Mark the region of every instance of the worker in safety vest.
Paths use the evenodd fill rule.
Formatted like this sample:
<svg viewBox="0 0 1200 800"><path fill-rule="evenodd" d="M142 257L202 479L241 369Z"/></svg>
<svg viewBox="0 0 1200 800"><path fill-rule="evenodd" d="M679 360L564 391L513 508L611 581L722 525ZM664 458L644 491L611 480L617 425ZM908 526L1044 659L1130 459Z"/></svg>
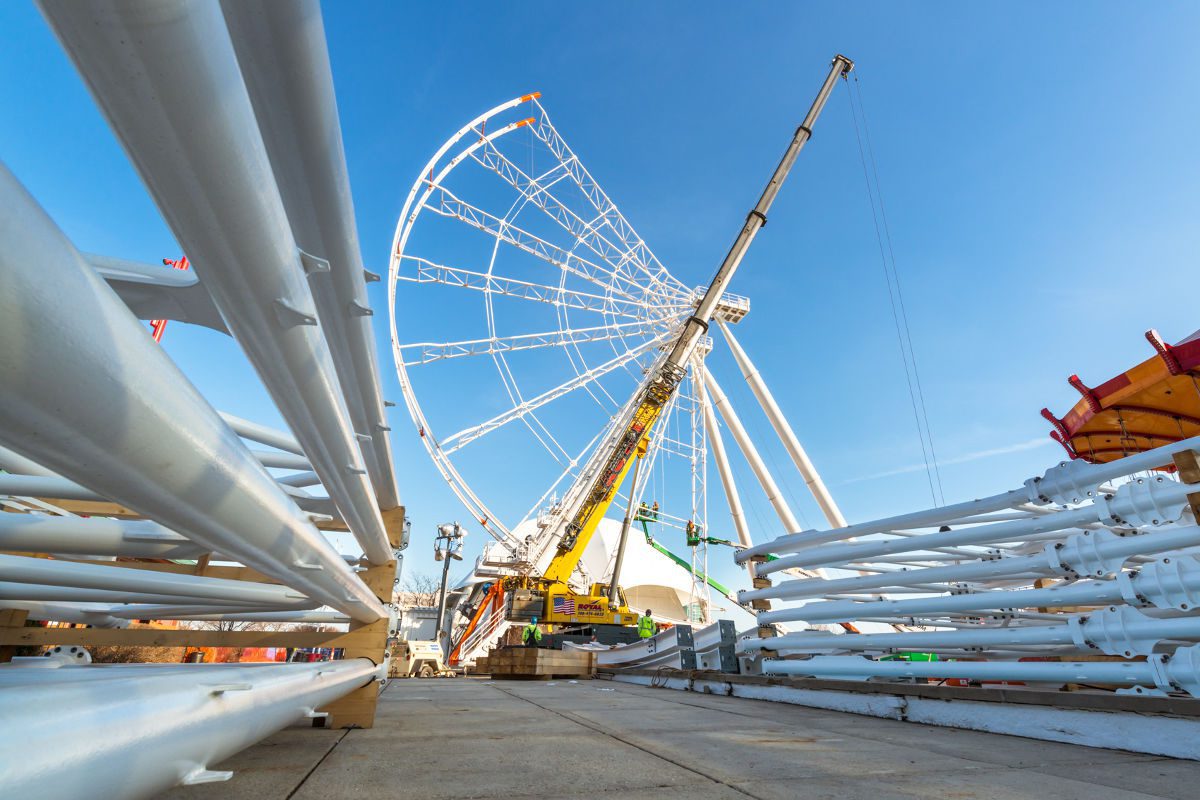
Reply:
<svg viewBox="0 0 1200 800"><path fill-rule="evenodd" d="M644 616L639 617L637 625L639 637L643 639L649 638L655 635L657 627L651 616L652 612L650 609L647 609Z"/></svg>
<svg viewBox="0 0 1200 800"><path fill-rule="evenodd" d="M537 624L537 617L533 617L531 621L523 630L522 635L522 640L525 647L538 647L542 638L542 634Z"/></svg>

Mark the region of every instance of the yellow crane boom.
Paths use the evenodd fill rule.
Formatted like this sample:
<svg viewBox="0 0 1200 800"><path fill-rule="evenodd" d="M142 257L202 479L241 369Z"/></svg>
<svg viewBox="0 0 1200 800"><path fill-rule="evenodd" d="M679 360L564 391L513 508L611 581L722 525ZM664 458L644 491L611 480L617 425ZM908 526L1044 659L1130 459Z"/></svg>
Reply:
<svg viewBox="0 0 1200 800"><path fill-rule="evenodd" d="M573 609L585 604L589 613L571 617L608 617L600 622L626 624L634 621L624 602L619 602L619 571L629 527L628 514L623 528L614 572L610 585L594 584L589 595L572 595L567 585L600 521L607 512L635 459L642 453L651 428L687 373L687 366L701 337L707 330L717 304L758 231L766 224L766 215L801 150L812 134L812 129L838 78L847 75L853 68L853 62L840 54L832 60L830 71L804 120L797 129L792 140L754 208L750 211L742 228L693 313L687 320L668 354L642 385L631 417L577 510L566 525L555 555L542 576L546 597L545 621L562 621L553 601L556 596L570 595ZM598 608L607 593L606 616Z"/></svg>

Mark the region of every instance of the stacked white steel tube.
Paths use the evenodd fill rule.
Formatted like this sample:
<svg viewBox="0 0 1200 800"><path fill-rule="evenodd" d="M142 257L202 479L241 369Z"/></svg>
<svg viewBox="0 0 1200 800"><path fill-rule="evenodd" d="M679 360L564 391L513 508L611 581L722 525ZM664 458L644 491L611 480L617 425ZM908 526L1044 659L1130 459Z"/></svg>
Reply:
<svg viewBox="0 0 1200 800"><path fill-rule="evenodd" d="M97 2L82 7L56 0L44 0L43 11L92 92L233 334L252 362L350 528L374 564L390 561L391 550L344 394L307 277L330 269L328 254L303 252L298 246L291 227L309 220L290 220L221 8L217 4ZM331 249L340 237L332 233L320 242ZM329 229L337 232L345 222L340 214ZM307 182L304 176L289 176L297 184Z"/></svg>
<svg viewBox="0 0 1200 800"><path fill-rule="evenodd" d="M883 677L918 677L1101 683L1142 687L1142 691L1197 693L1196 654L1200 652L1200 533L1187 498L1199 489L1158 468L1172 465L1173 454L1200 446L1198 438L1105 464L1063 463L1026 482L1024 487L978 500L830 530L798 532L739 552L737 561L757 559L757 574L778 579L773 585L740 592L740 601L783 601L758 615L760 626L794 623L854 625L860 634L841 634L813 628L771 637L750 637L739 642L742 653L787 654L787 661L768 656L762 670L779 674L861 680ZM1021 656L1057 656L1067 659L1084 653L1150 660L1100 666L1022 661ZM825 576L789 579L784 570L828 570ZM941 660L908 662L906 653L931 654Z"/></svg>
<svg viewBox="0 0 1200 800"><path fill-rule="evenodd" d="M0 164L0 333L0 470L0 551L29 555L0 555L0 610L26 611L28 618L114 628L138 619L346 624L390 617L390 611L355 571L359 555L342 556L314 525L315 511L344 520L372 566L395 560L380 510L399 505L371 333L371 317L318 4L99 1L85 6L49 0L40 5L194 267L187 275L114 257L82 255L7 168ZM381 631L379 657L299 665L77 665L39 658L0 668L0 796L148 798L174 785L227 779L211 767L241 749L383 675L387 659ZM138 322L149 317L199 324L233 336L258 372L291 433L215 411ZM246 566L277 582L218 579L185 566L112 563L116 558L218 561ZM328 500L299 489L323 483ZM274 469L301 471L287 479L272 474ZM275 448L250 450L246 440Z"/></svg>
<svg viewBox="0 0 1200 800"><path fill-rule="evenodd" d="M47 668L0 666L0 787L6 797L58 799L102 796L116 800L152 797L175 785L227 780L233 773L212 770L221 761L276 731L310 716L319 708L376 679L378 668L368 659L305 664L221 665L100 665Z"/></svg>

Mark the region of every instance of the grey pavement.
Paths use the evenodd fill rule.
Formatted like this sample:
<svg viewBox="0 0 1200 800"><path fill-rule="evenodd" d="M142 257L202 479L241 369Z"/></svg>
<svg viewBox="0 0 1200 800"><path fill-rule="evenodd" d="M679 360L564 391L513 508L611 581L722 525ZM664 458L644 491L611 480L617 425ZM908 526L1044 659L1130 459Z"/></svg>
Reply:
<svg viewBox="0 0 1200 800"><path fill-rule="evenodd" d="M394 680L381 696L375 728L349 731L291 728L210 769L234 770L231 782L178 788L162 796L174 800L371 800L463 798L608 798L624 800L827 798L854 800L977 798L982 800L1188 798L1200 797L1200 763L991 734L927 726L783 704L659 689L600 680L519 682L466 679Z"/></svg>

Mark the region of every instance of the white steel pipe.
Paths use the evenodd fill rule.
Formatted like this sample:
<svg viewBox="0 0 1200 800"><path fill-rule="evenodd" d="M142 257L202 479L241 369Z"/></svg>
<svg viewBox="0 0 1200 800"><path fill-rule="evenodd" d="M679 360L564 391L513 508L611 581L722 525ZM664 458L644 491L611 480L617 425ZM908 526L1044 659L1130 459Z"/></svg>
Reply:
<svg viewBox="0 0 1200 800"><path fill-rule="evenodd" d="M181 614L177 611L173 617L154 617L158 620L163 618L196 621L230 621L319 624L347 624L350 618L336 612L309 610L287 610L285 611L233 611L218 613L203 613Z"/></svg>
<svg viewBox="0 0 1200 800"><path fill-rule="evenodd" d="M231 580L149 570L0 554L0 581L107 590L125 590L147 594L171 595L277 606L295 606L309 601L302 593L284 586L235 580Z"/></svg>
<svg viewBox="0 0 1200 800"><path fill-rule="evenodd" d="M819 595L839 591L855 591L921 583L973 581L985 579L1044 576L1057 574L1069 577L1094 576L1116 571L1131 556L1158 553L1200 545L1200 527L1188 525L1139 536L1122 537L1105 530L1093 535L1089 530L1075 535L1060 543L1049 543L1043 551L1035 555L988 560L876 575L826 580L814 579L788 581L771 588L738 593L743 603L755 599L794 598Z"/></svg>
<svg viewBox="0 0 1200 800"><path fill-rule="evenodd" d="M789 422L778 405L758 370L737 341L729 327L724 321L718 320L719 326L724 334L731 351L743 375L776 433L780 438L829 524L834 528L845 528L847 522L797 437Z"/></svg>
<svg viewBox="0 0 1200 800"><path fill-rule="evenodd" d="M35 462L8 448L0 446L0 468L12 474L48 477L57 477L52 471L45 468Z"/></svg>
<svg viewBox="0 0 1200 800"><path fill-rule="evenodd" d="M0 600L0 608L9 609L26 610L28 619L37 621L60 622L87 625L103 628L119 628L128 626L130 620L114 617L108 613L108 606L101 604L65 602L51 602L36 600Z"/></svg>
<svg viewBox="0 0 1200 800"><path fill-rule="evenodd" d="M703 413L705 428L727 502L736 535L741 547L750 547L753 543L724 443L713 409L706 391L702 384L698 384L699 398ZM757 573L752 564L750 568L752 578Z"/></svg>
<svg viewBox="0 0 1200 800"><path fill-rule="evenodd" d="M320 477L314 472L309 471L287 476L279 478L278 481L281 485L294 488L299 488L317 485L320 483Z"/></svg>
<svg viewBox="0 0 1200 800"><path fill-rule="evenodd" d="M1145 662L1022 662L1000 661L979 662L953 661L926 662L876 661L860 656L819 656L804 660L764 660L763 671L770 674L837 679L863 680L871 677L948 679L953 678L986 681L1019 681L1065 683L1140 685L1170 691L1184 690L1193 696L1200 696L1200 645L1180 649L1170 658L1152 656Z"/></svg>
<svg viewBox="0 0 1200 800"><path fill-rule="evenodd" d="M932 508L827 531L808 531L782 536L739 553L734 557L740 562L757 555L793 552L811 546L874 534L960 522L966 517L1019 507L1044 506L1053 502L1061 505L1078 503L1097 496L1099 487L1109 481L1171 464L1174 453L1200 449L1200 436L1101 464L1095 464L1079 460L1062 463L1046 471L1043 475L1027 480L1024 487L983 498L943 507Z"/></svg>
<svg viewBox="0 0 1200 800"><path fill-rule="evenodd" d="M219 412L222 419L241 437L276 448L283 451L304 457L304 450L296 439L288 433L237 416L226 412Z"/></svg>
<svg viewBox="0 0 1200 800"><path fill-rule="evenodd" d="M371 312L357 233L352 199L321 12L316 0L284 3L240 0L221 5L293 234L301 250L322 256L329 262L329 270L310 273L309 281L355 430L362 439L362 452L381 508L397 508L399 501L371 321Z"/></svg>
<svg viewBox="0 0 1200 800"><path fill-rule="evenodd" d="M184 535L206 549L221 552L355 618L368 622L387 615L383 607L175 366L135 318L5 167L0 170L0 311L0 370L7 384L0 396L0 441L51 470Z"/></svg>
<svg viewBox="0 0 1200 800"><path fill-rule="evenodd" d="M759 599L792 599L842 591L882 590L897 586L920 585L939 592L938 583L975 581L1016 576L1036 577L1051 574L1048 558L1041 554L1036 556L986 561L976 561L963 564L919 570L911 570L844 578L822 579L813 578L785 581L771 588L739 592L739 601L746 602Z"/></svg>
<svg viewBox="0 0 1200 800"><path fill-rule="evenodd" d="M914 631L894 633L865 633L857 635L834 635L818 633L794 633L767 639L747 639L740 644L744 651L763 649L835 650L942 649L988 648L993 646L1072 645L1083 652L1092 649L1111 655L1148 655L1163 640L1200 641L1200 617L1186 617L1155 619L1129 607L1114 607L1110 610L1063 617L1058 623L1017 626L1005 625L972 625L949 631Z"/></svg>
<svg viewBox="0 0 1200 800"><path fill-rule="evenodd" d="M107 611L112 617L130 620L142 619L161 620L185 620L207 615L213 615L228 619L240 619L249 614L274 613L304 614L312 610L316 604L307 604L299 606L282 607L274 605L243 605L215 606L208 604L181 604L177 600L175 603L148 605L119 605L109 607Z"/></svg>
<svg viewBox="0 0 1200 800"><path fill-rule="evenodd" d="M967 527L949 531L883 540L877 539L835 543L804 549L795 554L781 557L765 565L764 573L775 572L797 567L826 566L869 560L871 557L954 546L1017 541L1032 535L1074 528L1096 520L1096 509L1090 505L1081 508L1030 519Z"/></svg>
<svg viewBox="0 0 1200 800"><path fill-rule="evenodd" d="M222 14L217 4L169 0L153 3L101 0L81 6L64 0L42 0L41 7L111 125L202 282L308 456L340 512L373 564L391 561L392 553L305 274L329 264L302 253L296 245Z"/></svg>
<svg viewBox="0 0 1200 800"><path fill-rule="evenodd" d="M884 615L907 617L931 613L976 612L1038 607L1093 606L1121 602L1138 605L1148 602L1158 607L1168 607L1183 610L1200 607L1200 561L1191 556L1179 556L1153 562L1139 570L1119 572L1114 580L1087 580L1041 588L1006 591L973 592L965 594L895 600L887 598L817 602L798 607L779 609L761 613L758 620L764 624L775 622L853 620Z"/></svg>
<svg viewBox="0 0 1200 800"><path fill-rule="evenodd" d="M703 376L703 383L710 396L712 403L725 422L740 450L750 466L786 531L790 532L799 530L801 526L795 517L729 401L707 367L701 366L700 370Z"/></svg>
<svg viewBox="0 0 1200 800"><path fill-rule="evenodd" d="M101 494L69 479L58 475L22 475L0 474L0 495L38 497L45 497L55 499L78 500L105 502L110 499Z"/></svg>
<svg viewBox="0 0 1200 800"><path fill-rule="evenodd" d="M9 513L0 515L0 551L6 551L148 558L187 559L196 557L208 551L193 542L149 520L123 520L98 517L72 517Z"/></svg>
<svg viewBox="0 0 1200 800"><path fill-rule="evenodd" d="M313 465L304 457L289 453L258 450L251 451L264 467L271 468L299 470L311 470Z"/></svg>
<svg viewBox="0 0 1200 800"><path fill-rule="evenodd" d="M278 730L314 714L315 710L374 680L377 668L368 658L307 664L239 665L177 665L160 670L149 668L64 667L57 669L13 669L7 672L0 693L0 784L9 797L74 800L85 796L125 800L153 797L173 786L225 780L233 773L211 771L211 767Z"/></svg>
<svg viewBox="0 0 1200 800"><path fill-rule="evenodd" d="M620 606L620 579L628 540L628 536L634 517L638 515L635 506L639 495L638 477L645 454L635 451L627 506L619 537L612 572L609 578L608 603L609 610L616 611ZM445 592L450 558L448 548L438 605L439 609L438 625L439 633L445 622ZM446 637L448 645L450 631L446 630Z"/></svg>
<svg viewBox="0 0 1200 800"><path fill-rule="evenodd" d="M88 588L73 586L0 581L0 601L48 601L82 603L104 603L108 607L114 604L143 603L204 603L211 611L220 611L231 605L245 605L245 601L195 597L182 590L166 594L158 594L146 592L136 592L120 588ZM295 603L300 607L316 606L313 601Z"/></svg>
<svg viewBox="0 0 1200 800"><path fill-rule="evenodd" d="M823 531L811 530L785 535L740 552L734 557L739 562L761 555L793 552L806 547L876 534L940 524L940 520L947 516L960 517L1009 509L1019 504L1029 502L1028 493L1025 489L1017 489L984 498L961 503L848 526L844 528Z"/></svg>
<svg viewBox="0 0 1200 800"><path fill-rule="evenodd" d="M1097 523L1130 527L1159 525L1180 519L1193 487L1160 477L1132 481L1121 486L1115 495L1078 508L1018 521L993 523L888 540L846 542L808 548L770 563L765 573L796 566L820 566L863 560L875 556L946 547L1027 540L1032 536L1071 528L1093 526Z"/></svg>

